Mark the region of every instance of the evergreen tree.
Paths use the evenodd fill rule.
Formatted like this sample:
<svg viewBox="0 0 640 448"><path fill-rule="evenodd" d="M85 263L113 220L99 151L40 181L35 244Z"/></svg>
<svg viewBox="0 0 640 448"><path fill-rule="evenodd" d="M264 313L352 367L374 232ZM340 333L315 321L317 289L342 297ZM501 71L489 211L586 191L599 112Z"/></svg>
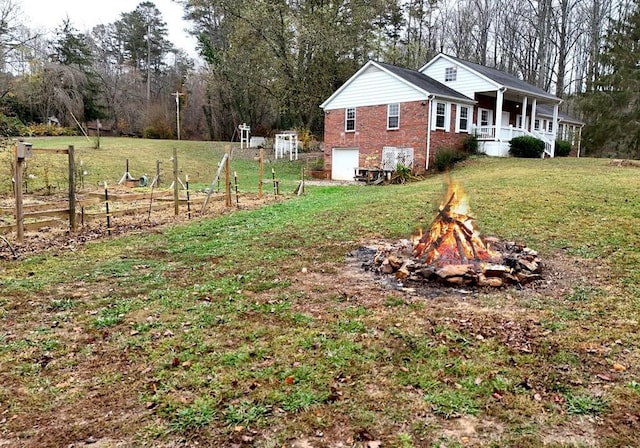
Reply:
<svg viewBox="0 0 640 448"><path fill-rule="evenodd" d="M634 0L629 4L621 5L619 17L606 37L603 51L601 55L602 75L596 80L593 90L585 95L582 105L587 124L583 134L587 154L620 157L640 158L640 0Z"/></svg>
<svg viewBox="0 0 640 448"><path fill-rule="evenodd" d="M52 51L50 56L53 62L65 67L66 78L73 77L74 81L70 83L63 83L57 88L58 96L63 100L73 98L77 98L81 100L82 111L79 120L88 121L104 117L99 97L99 88L96 75L93 69L94 57L85 34L78 31L67 17L56 31L56 38L50 45ZM63 101L67 108L72 104L68 101Z"/></svg>

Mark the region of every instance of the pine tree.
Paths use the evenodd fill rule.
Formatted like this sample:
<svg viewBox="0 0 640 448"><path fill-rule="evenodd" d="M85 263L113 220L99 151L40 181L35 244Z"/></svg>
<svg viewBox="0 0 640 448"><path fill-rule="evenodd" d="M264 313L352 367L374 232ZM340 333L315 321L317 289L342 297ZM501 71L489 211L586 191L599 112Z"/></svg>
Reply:
<svg viewBox="0 0 640 448"><path fill-rule="evenodd" d="M66 103L66 108L70 110L70 98L76 98L81 102L82 114L78 119L86 121L104 117L103 108L100 103L97 80L92 66L94 61L93 53L89 45L85 34L79 32L72 24L69 18L65 18L61 27L56 30L56 38L50 44L52 52L50 56L54 64L59 64L62 72L69 78L75 78L73 83L62 84L58 90L61 102Z"/></svg>
<svg viewBox="0 0 640 448"><path fill-rule="evenodd" d="M588 124L583 131L585 147L589 154L621 157L640 158L640 0L634 0L628 4L621 6L619 18L613 25L605 39L605 43L601 56L603 73L596 81L593 91L585 94L582 106Z"/></svg>

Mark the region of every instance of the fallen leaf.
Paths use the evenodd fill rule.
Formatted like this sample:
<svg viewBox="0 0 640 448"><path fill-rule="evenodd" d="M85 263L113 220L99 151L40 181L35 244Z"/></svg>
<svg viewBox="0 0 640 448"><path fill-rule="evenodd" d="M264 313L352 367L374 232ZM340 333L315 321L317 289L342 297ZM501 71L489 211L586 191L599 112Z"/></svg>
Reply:
<svg viewBox="0 0 640 448"><path fill-rule="evenodd" d="M596 377L604 381L611 382L612 380L612 378L605 374L597 374Z"/></svg>
<svg viewBox="0 0 640 448"><path fill-rule="evenodd" d="M542 398L540 394L539 393L535 393L533 397L534 400L537 401L542 401Z"/></svg>
<svg viewBox="0 0 640 448"><path fill-rule="evenodd" d="M177 367L180 363L179 359L176 357L174 357L172 361L172 365L173 367Z"/></svg>
<svg viewBox="0 0 640 448"><path fill-rule="evenodd" d="M186 361L182 363L182 367L187 369L191 367L191 363L190 361Z"/></svg>
<svg viewBox="0 0 640 448"><path fill-rule="evenodd" d="M479 385L481 384L483 380L479 377L477 377L474 382L475 385Z"/></svg>
<svg viewBox="0 0 640 448"><path fill-rule="evenodd" d="M285 383L289 385L293 384L295 380L296 379L292 376L287 376L285 379Z"/></svg>
<svg viewBox="0 0 640 448"><path fill-rule="evenodd" d="M612 366L615 371L621 372L626 370L626 367L623 365L619 363L614 363L613 366Z"/></svg>
<svg viewBox="0 0 640 448"><path fill-rule="evenodd" d="M381 442L376 440L377 441L369 441L367 444L367 448L379 448L383 445L382 444Z"/></svg>

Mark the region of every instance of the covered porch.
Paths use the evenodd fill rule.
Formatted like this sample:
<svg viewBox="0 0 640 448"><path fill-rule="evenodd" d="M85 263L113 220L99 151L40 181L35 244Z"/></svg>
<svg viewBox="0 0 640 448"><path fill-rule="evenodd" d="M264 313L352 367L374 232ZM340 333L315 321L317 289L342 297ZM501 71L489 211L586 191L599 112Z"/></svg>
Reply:
<svg viewBox="0 0 640 448"><path fill-rule="evenodd" d="M560 100L551 95L547 96L538 95L509 88L503 87L493 91L478 92L475 96L477 103L472 131L477 135L480 145L480 150L489 155L498 156L508 156L509 143L512 138L522 136L532 136L541 140L546 144L543 156L554 157L556 136L558 135L558 124ZM538 114L539 106L551 111L551 118L547 119Z"/></svg>

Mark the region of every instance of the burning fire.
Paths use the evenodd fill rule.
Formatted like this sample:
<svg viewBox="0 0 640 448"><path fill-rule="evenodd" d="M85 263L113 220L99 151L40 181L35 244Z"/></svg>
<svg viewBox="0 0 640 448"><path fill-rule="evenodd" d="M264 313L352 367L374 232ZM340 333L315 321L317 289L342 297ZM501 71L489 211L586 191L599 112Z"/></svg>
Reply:
<svg viewBox="0 0 640 448"><path fill-rule="evenodd" d="M493 263L498 261L501 257L499 253L493 251L483 242L474 226L474 219L470 214L467 198L460 184L447 178L448 186L443 202L439 207L437 214L428 232L423 235L418 235L414 241L413 255L428 264L434 263L439 266L451 264L466 264L484 261Z"/></svg>

